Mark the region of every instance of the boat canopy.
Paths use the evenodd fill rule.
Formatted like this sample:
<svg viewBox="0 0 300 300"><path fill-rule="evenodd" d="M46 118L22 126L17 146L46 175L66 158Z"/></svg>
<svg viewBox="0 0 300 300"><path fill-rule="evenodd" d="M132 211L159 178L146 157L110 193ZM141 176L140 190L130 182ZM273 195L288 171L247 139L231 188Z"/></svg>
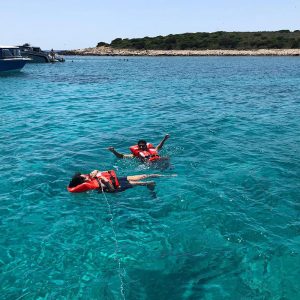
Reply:
<svg viewBox="0 0 300 300"><path fill-rule="evenodd" d="M21 46L18 47L22 50L20 51L26 51L24 52L28 51L39 52L43 52L40 47L31 46L30 44L25 44Z"/></svg>
<svg viewBox="0 0 300 300"><path fill-rule="evenodd" d="M4 59L5 58L9 58L22 57L21 54L20 49L18 47L6 46L0 46L0 58Z"/></svg>
<svg viewBox="0 0 300 300"><path fill-rule="evenodd" d="M14 46L0 45L0 48L13 49L18 49L19 47L18 46Z"/></svg>

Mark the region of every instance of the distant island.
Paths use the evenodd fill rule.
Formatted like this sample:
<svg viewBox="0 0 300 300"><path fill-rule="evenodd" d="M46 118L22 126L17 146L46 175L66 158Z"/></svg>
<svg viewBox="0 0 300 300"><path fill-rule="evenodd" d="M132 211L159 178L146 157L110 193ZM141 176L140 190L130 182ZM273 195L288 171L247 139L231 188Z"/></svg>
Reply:
<svg viewBox="0 0 300 300"><path fill-rule="evenodd" d="M110 44L103 42L99 42L96 47L76 50L64 51L63 54L68 55L110 55L139 56L143 55L148 56L166 56L206 55L293 55L297 56L300 55L300 30L296 30L292 32L288 30L281 30L279 31L245 32L230 32L220 31L211 33L201 32L196 33L172 34L165 36L149 37L128 39L116 38Z"/></svg>
<svg viewBox="0 0 300 300"><path fill-rule="evenodd" d="M270 49L293 49L300 48L300 29L293 32L287 30L279 30L281 31L269 32L228 32L220 31L212 33L201 32L197 33L188 33L163 36L128 39L117 38L112 41L110 45L103 42L98 43L97 47L104 46L109 46L115 49L158 50L218 50L233 49L237 50Z"/></svg>

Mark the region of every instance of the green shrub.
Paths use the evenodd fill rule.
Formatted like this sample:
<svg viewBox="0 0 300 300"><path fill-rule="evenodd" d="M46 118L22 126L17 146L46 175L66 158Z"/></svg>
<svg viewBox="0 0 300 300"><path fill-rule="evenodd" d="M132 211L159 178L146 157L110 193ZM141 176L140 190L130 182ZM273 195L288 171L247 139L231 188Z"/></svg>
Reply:
<svg viewBox="0 0 300 300"><path fill-rule="evenodd" d="M268 32L264 31L258 32L229 32L221 31L210 33L204 32L177 34L171 34L167 36L148 37L128 39L117 38L113 40L109 46L120 49L124 48L137 49L162 49L173 50L180 49L184 50L191 49L255 49L286 48L296 48L300 47L300 31L296 29L293 33L288 30L281 30L279 31L272 31ZM101 42L96 46L107 46L108 44Z"/></svg>

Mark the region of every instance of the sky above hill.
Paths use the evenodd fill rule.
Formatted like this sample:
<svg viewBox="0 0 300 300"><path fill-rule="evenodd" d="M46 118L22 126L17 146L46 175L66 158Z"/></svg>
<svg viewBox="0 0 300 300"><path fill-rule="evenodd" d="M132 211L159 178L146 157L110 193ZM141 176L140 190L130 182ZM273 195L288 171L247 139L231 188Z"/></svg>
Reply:
<svg viewBox="0 0 300 300"><path fill-rule="evenodd" d="M15 0L13 1L1 1L0 16L2 27L0 31L0 45L18 45L27 42L45 49L73 49L89 47L94 47L98 42L102 41L110 43L114 38L128 38L163 35L192 32L239 31L269 31L285 29L294 30L300 30L300 0L253 0L249 1L243 0L212 0L208 1L194 0L113 0L106 1L100 0L54 0L50 1L28 0Z"/></svg>

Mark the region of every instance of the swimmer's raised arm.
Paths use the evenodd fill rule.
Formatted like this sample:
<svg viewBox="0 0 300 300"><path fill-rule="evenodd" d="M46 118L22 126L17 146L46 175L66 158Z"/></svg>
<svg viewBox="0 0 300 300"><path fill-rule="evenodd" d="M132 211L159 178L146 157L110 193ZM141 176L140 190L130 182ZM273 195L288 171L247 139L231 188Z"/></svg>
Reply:
<svg viewBox="0 0 300 300"><path fill-rule="evenodd" d="M116 151L114 147L108 147L107 149L114 154L117 158L122 158L120 159L127 158L131 158L135 157L131 154L123 154Z"/></svg>
<svg viewBox="0 0 300 300"><path fill-rule="evenodd" d="M162 141L160 142L156 148L157 151L161 150L165 142L170 136L169 134L166 134Z"/></svg>

